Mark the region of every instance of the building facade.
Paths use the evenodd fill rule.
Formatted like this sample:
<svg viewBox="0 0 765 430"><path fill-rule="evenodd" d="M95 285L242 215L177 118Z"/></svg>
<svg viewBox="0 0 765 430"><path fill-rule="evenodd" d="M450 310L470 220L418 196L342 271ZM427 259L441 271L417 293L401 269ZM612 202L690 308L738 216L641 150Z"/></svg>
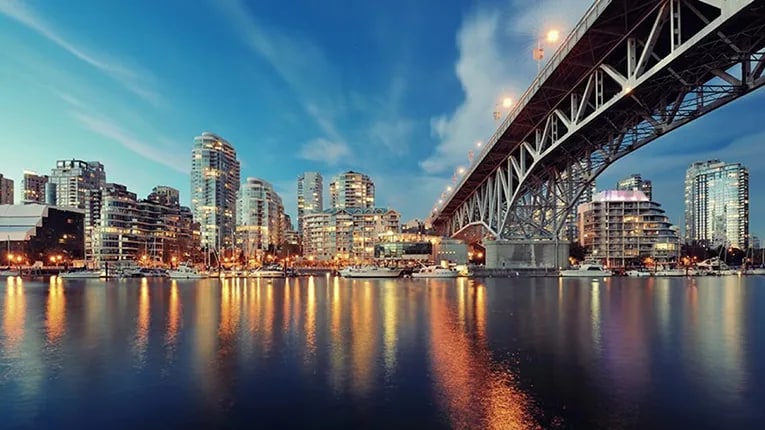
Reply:
<svg viewBox="0 0 765 430"><path fill-rule="evenodd" d="M124 185L108 183L101 189L99 219L93 230L93 259L102 262L132 260L147 263L169 263L196 260L199 247L198 224L194 223L190 209L171 202L165 203L163 199L158 199L154 192L146 200L139 200L135 193L129 192Z"/></svg>
<svg viewBox="0 0 765 430"><path fill-rule="evenodd" d="M46 199L46 185L48 182L48 175L40 175L34 172L24 172L23 183L23 203L45 203Z"/></svg>
<svg viewBox="0 0 765 430"><path fill-rule="evenodd" d="M0 253L1 258L0 266L16 264L29 265L39 262L46 264L52 263L65 265L84 258L84 210L72 208L61 208L38 204L27 204L25 205L0 205Z"/></svg>
<svg viewBox="0 0 765 430"><path fill-rule="evenodd" d="M192 151L191 187L191 208L195 221L200 224L201 244L209 250L220 252L233 249L234 242L237 193L239 189L240 177L240 166L234 147L224 139L212 133L205 132L195 138Z"/></svg>
<svg viewBox="0 0 765 430"><path fill-rule="evenodd" d="M670 222L660 204L650 201L642 191L624 191L614 190L600 192L593 197L593 201L579 206L578 210L579 228L579 242L587 251L588 257L599 261L609 267L629 267L642 265L645 259L649 257L657 261L669 261L677 258L680 248L680 240L677 231Z"/></svg>
<svg viewBox="0 0 765 430"><path fill-rule="evenodd" d="M749 171L739 163L725 163L719 160L693 163L686 172L685 187L685 242L694 242L713 247L723 246L747 249L749 236Z"/></svg>
<svg viewBox="0 0 765 430"><path fill-rule="evenodd" d="M298 234L302 236L302 228L303 214L323 211L323 179L320 173L316 172L305 172L298 177L297 186L297 209L298 213L297 226Z"/></svg>
<svg viewBox="0 0 765 430"><path fill-rule="evenodd" d="M54 187L55 199L54 205L62 207L73 207L83 209L87 209L90 193L100 190L102 186L106 183L106 175L104 167L102 163L95 161L85 161L73 159L71 160L61 160L57 161L56 166L51 172L49 179L50 184Z"/></svg>
<svg viewBox="0 0 765 430"><path fill-rule="evenodd" d="M375 246L380 243L380 238L383 233L390 232L396 233L400 232L400 214L395 210L383 208L348 208L344 209L328 209L318 213L304 214L303 256L317 260L364 261L373 259L375 255Z"/></svg>
<svg viewBox="0 0 765 430"><path fill-rule="evenodd" d="M180 204L180 195L179 190L172 187L159 185L152 189L152 191L146 199L155 203L170 207L179 206Z"/></svg>
<svg viewBox="0 0 765 430"><path fill-rule="evenodd" d="M649 200L653 200L652 191L652 181L643 179L640 174L632 174L618 181L616 185L616 190L623 191L640 191L644 193Z"/></svg>
<svg viewBox="0 0 765 430"><path fill-rule="evenodd" d="M260 178L248 178L240 187L237 205L237 219L236 236L237 248L240 249L248 262L262 262L267 254L275 255L283 245L286 221L282 199L274 190L270 183Z"/></svg>
<svg viewBox="0 0 765 430"><path fill-rule="evenodd" d="M0 204L14 205L14 180L7 178L0 174Z"/></svg>
<svg viewBox="0 0 765 430"><path fill-rule="evenodd" d="M331 209L371 208L375 208L375 186L371 179L365 174L352 171L348 171L333 178L330 184L329 189L331 204Z"/></svg>

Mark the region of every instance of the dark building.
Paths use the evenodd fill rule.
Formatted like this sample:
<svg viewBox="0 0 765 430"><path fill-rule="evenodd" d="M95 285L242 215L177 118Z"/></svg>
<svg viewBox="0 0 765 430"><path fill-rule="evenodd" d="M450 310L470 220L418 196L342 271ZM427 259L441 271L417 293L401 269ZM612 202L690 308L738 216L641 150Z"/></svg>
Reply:
<svg viewBox="0 0 765 430"><path fill-rule="evenodd" d="M55 207L39 204L29 204L25 205L0 205L0 254L4 265L16 264L31 265L38 261L44 264L54 260L65 264L75 260L83 260L85 255L84 224L84 211L80 209Z"/></svg>

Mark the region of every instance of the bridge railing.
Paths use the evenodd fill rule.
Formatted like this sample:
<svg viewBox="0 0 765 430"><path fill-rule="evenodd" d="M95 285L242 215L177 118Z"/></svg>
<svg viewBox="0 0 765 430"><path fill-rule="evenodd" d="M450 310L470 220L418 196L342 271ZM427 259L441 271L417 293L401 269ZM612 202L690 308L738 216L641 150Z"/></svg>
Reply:
<svg viewBox="0 0 765 430"><path fill-rule="evenodd" d="M446 201L438 207L435 218L441 213L442 208L448 204L456 193L460 189L505 132L531 99L560 64L613 0L596 0L563 41L550 59L544 66L518 101L502 122L470 166L458 182Z"/></svg>

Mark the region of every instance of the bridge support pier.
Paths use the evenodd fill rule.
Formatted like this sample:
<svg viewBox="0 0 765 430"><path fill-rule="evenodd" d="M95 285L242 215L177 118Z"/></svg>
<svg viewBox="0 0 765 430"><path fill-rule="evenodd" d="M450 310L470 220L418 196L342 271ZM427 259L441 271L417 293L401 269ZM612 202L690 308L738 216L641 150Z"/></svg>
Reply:
<svg viewBox="0 0 765 430"><path fill-rule="evenodd" d="M552 240L496 240L484 242L485 250L485 268L490 269L519 269L556 270L560 267L568 267L569 243Z"/></svg>

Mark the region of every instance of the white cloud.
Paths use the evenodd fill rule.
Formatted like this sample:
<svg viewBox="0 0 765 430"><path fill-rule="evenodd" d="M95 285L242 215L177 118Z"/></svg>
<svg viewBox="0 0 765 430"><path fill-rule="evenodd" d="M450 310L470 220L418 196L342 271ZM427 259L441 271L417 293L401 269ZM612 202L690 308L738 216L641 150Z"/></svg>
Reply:
<svg viewBox="0 0 765 430"><path fill-rule="evenodd" d="M179 172L186 174L190 171L190 167L187 157L178 157L170 151L161 150L143 139L135 137L121 127L110 119L103 117L97 117L91 114L80 111L71 111L72 117L83 125L88 130L110 140L120 144L129 150L147 159L169 167ZM166 142L168 139L160 139Z"/></svg>
<svg viewBox="0 0 765 430"><path fill-rule="evenodd" d="M335 165L342 161L347 161L351 156L351 151L345 143L332 141L322 138L318 138L305 143L301 148L299 152L300 157L312 161L324 162L329 165Z"/></svg>
<svg viewBox="0 0 765 430"><path fill-rule="evenodd" d="M162 98L158 93L151 89L147 88L147 82L154 79L148 72L132 67L128 67L116 60L95 55L76 45L65 38L51 25L27 6L25 2L18 0L1 0L0 5L0 13L33 30L68 52L75 57L115 79L128 90L155 105L161 104Z"/></svg>
<svg viewBox="0 0 765 430"><path fill-rule="evenodd" d="M544 0L531 2L516 0L510 10L488 9L479 10L465 20L457 35L458 59L455 66L455 71L464 92L464 100L452 113L431 118L431 133L439 142L433 154L420 164L426 173L446 172L460 164L465 162L468 152L476 142L489 138L496 128L492 113L501 99L506 95L517 99L531 82L536 68L531 57L531 48L549 23L564 34L584 12L591 2L587 0Z"/></svg>

